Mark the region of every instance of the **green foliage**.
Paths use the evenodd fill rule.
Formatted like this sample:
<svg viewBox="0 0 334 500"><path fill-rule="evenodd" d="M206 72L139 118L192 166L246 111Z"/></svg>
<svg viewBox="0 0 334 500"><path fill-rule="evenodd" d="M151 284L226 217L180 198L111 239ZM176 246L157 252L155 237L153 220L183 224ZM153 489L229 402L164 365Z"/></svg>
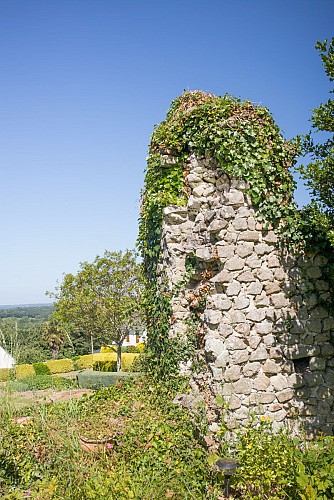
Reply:
<svg viewBox="0 0 334 500"><path fill-rule="evenodd" d="M74 370L74 365L72 359L68 359L64 358L66 359L52 360L46 361L45 364L49 369L52 374L63 373L70 372Z"/></svg>
<svg viewBox="0 0 334 500"><path fill-rule="evenodd" d="M10 377L11 369L7 368L0 368L0 382L6 381L10 379Z"/></svg>
<svg viewBox="0 0 334 500"><path fill-rule="evenodd" d="M45 363L41 362L37 363L34 363L33 365L36 375L50 375L51 373L50 369Z"/></svg>
<svg viewBox="0 0 334 500"><path fill-rule="evenodd" d="M140 265L136 261L136 256L133 251L119 252L105 251L104 256L97 256L92 263L84 262L80 264L80 270L76 275L66 274L61 285L57 288L56 292L49 294L55 298L53 318L56 324L61 324L66 328L75 328L86 333L90 337L92 342L97 339L101 342L114 341L118 346L118 369L120 369L121 359L121 344L131 330L139 330L141 325L140 317L141 307L140 299L142 286Z"/></svg>
<svg viewBox="0 0 334 500"><path fill-rule="evenodd" d="M75 362L74 365L75 369L79 370L84 369L93 368L94 364L98 362L102 363L109 362L113 363L117 361L117 355L114 351L109 353L95 353L93 354L80 356ZM138 355L134 353L124 353L122 357L122 362L121 367L123 371L127 371L131 369L132 364Z"/></svg>
<svg viewBox="0 0 334 500"><path fill-rule="evenodd" d="M261 421L253 421L245 428L237 433L235 441L231 451L231 443L223 439L221 449L222 456L234 455L240 465L232 479L232 489L235 494L245 499L262 500L282 500L288 498L306 500L325 500L333 498L334 486L333 478L334 470L334 437L321 435L312 441L305 440L301 437L293 437L290 430L284 426L275 432L271 422L264 417Z"/></svg>
<svg viewBox="0 0 334 500"><path fill-rule="evenodd" d="M115 360L113 361L95 361L93 364L93 371L113 372L116 372L117 370L117 361Z"/></svg>
<svg viewBox="0 0 334 500"><path fill-rule="evenodd" d="M271 224L289 240L290 244L299 241L300 234L296 228L297 213L292 197L295 184L289 169L294 164L297 151L296 146L284 140L267 109L254 105L248 101L243 102L230 96L219 97L199 91L185 93L173 102L166 119L155 130L152 135L146 173L140 220L140 227L138 243L142 253L147 286L145 302L148 326L147 358L151 371L163 376L167 373L175 375L180 358L175 360L175 353L180 353L180 347L187 352L187 346L175 346L168 337L170 322L170 306L171 292L163 274L157 274L161 260L161 249L160 245L163 209L169 205L186 205L188 193L185 178L187 174L186 159L191 153L213 159L229 176L247 181L248 192L257 211L259 220L263 221L265 229ZM161 165L161 155L172 155L175 161L170 165Z"/></svg>
<svg viewBox="0 0 334 500"><path fill-rule="evenodd" d="M0 429L0 496L17 494L19 499L29 494L31 498L73 500L104 498L116 498L121 500L150 498L157 500L164 498L170 499L217 500L221 488L213 486L213 473L207 463L205 450L198 442L188 418L187 413L171 402L175 394L170 387L157 386L124 380L117 385L97 391L90 399L59 405L53 405L34 410L33 419L23 426L8 419ZM90 439L108 439L106 447L99 453L90 453L81 449L78 443L80 436Z"/></svg>
<svg viewBox="0 0 334 500"><path fill-rule="evenodd" d="M43 374L45 375L39 375L24 377L17 381L12 381L8 383L8 388L12 391L17 391L40 390L47 389L51 388L59 390L71 389L76 385L75 381L61 377L55 377L51 375Z"/></svg>
<svg viewBox="0 0 334 500"><path fill-rule="evenodd" d="M115 371L107 370L93 371L87 370L79 373L77 377L78 383L81 388L97 389L103 387L109 387L116 384L120 381L127 379L134 376L132 373L122 372L114 370Z"/></svg>
<svg viewBox="0 0 334 500"><path fill-rule="evenodd" d="M312 125L312 131L306 136L302 138L301 142L303 154L310 156L311 162L307 165L303 165L297 168L304 179L312 197L312 204L306 211L306 218L305 225L310 220L313 228L318 228L322 232L325 240L326 238L334 248L334 193L333 189L334 183L334 103L333 99L329 99L326 104L321 104L313 110L313 114L311 119ZM320 52L325 71L330 81L334 81L334 36L331 41L317 42L316 47ZM326 138L325 142L320 143L316 141L317 133L321 132L321 139L326 132Z"/></svg>
<svg viewBox="0 0 334 500"><path fill-rule="evenodd" d="M19 365L15 366L15 375L16 379L21 379L26 377L35 375L35 371L33 366L29 364L21 364L23 365Z"/></svg>

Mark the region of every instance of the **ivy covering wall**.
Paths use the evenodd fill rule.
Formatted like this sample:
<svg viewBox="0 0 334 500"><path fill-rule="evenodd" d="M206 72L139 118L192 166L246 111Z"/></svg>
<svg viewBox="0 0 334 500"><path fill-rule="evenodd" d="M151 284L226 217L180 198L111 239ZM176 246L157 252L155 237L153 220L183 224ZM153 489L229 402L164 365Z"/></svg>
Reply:
<svg viewBox="0 0 334 500"><path fill-rule="evenodd" d="M187 205L188 192L186 178L188 174L186 160L191 154L212 159L228 176L245 181L248 187L247 191L264 229L272 226L281 236L280 240L297 247L301 239L300 226L295 222L299 215L292 197L295 186L290 169L294 165L297 152L296 145L284 139L268 110L263 107L227 95L220 97L200 91L186 92L173 102L165 120L153 132L150 145L141 209L139 243L142 254L147 282L146 308L148 317L148 346L150 366L161 375L177 373L179 362L191 355L188 346L179 339L169 339L172 293L161 269L161 245L163 209L171 205ZM163 161L165 157L173 158L167 164Z"/></svg>

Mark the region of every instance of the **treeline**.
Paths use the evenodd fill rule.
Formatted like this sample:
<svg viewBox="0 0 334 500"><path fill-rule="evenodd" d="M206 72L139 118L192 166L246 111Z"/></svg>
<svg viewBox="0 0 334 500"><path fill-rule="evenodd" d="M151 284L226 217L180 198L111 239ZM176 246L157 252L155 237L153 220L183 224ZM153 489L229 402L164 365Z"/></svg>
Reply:
<svg viewBox="0 0 334 500"><path fill-rule="evenodd" d="M0 308L0 318L32 318L38 321L47 321L49 318L53 310L53 305L38 305L34 306L23 306Z"/></svg>
<svg viewBox="0 0 334 500"><path fill-rule="evenodd" d="M34 363L49 360L52 356L52 349L50 344L50 340L45 333L45 325L47 325L53 310L53 305L37 305L35 306L23 306L0 309L0 344L7 352L13 356L17 364ZM57 355L58 358L62 358L85 354L90 351L90 345L84 334L78 331L71 331L69 335L64 335L64 340Z"/></svg>

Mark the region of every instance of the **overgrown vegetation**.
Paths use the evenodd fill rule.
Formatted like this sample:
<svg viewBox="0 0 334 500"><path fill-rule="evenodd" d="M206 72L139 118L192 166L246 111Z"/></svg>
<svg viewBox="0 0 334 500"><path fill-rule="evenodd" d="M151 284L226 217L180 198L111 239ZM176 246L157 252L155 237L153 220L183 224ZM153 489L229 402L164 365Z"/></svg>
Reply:
<svg viewBox="0 0 334 500"><path fill-rule="evenodd" d="M223 436L217 456L208 455L205 447L200 443L194 426L187 411L171 402L177 391L187 391L187 383L179 380L169 384L124 380L117 385L98 391L91 397L56 405L41 405L24 413L25 418L18 418L22 414L6 404L1 405L2 425L0 429L0 496L5 499L81 500L102 498L122 500L150 498L160 500L164 498L177 500L222 499L223 478L214 464L217 457L228 454L235 456L240 464L231 484L232 498L263 500L328 500L334 497L334 438L321 436L311 443L299 438L293 438L286 427L275 433L268 421L254 421L237 435L235 442L227 441Z"/></svg>
<svg viewBox="0 0 334 500"><path fill-rule="evenodd" d="M152 136L147 167L140 222L139 244L143 257L147 283L146 312L148 316L148 353L154 366L152 370L162 376L176 372L183 346L173 344L168 337L170 322L170 305L171 291L163 276L157 272L159 262L161 262L161 251L162 209L169 205L181 205L186 203L188 194L184 179L187 174L187 159L192 152L199 157L204 156L213 160L230 176L246 181L249 187L248 192L258 213L258 218L263 221L265 229L270 224L277 228L291 244L298 242L301 236L296 226L296 208L293 199L294 182L289 169L294 163L297 151L296 145L284 140L267 109L229 96L219 97L199 91L185 93L173 102L166 119L157 127ZM162 165L161 155L173 155L172 165Z"/></svg>

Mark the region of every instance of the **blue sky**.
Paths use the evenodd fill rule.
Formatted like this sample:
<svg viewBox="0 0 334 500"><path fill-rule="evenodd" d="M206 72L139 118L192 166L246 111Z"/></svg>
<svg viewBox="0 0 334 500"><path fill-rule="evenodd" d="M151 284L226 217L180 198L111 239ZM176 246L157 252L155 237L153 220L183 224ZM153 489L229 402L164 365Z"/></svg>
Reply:
<svg viewBox="0 0 334 500"><path fill-rule="evenodd" d="M62 273L77 272L80 261L91 260L106 249L116 250L134 247L137 235L138 208L150 135L155 124L163 120L171 101L185 90L200 89L222 95L228 93L267 106L287 139L308 131L311 109L328 99L329 84L314 43L333 36L334 2L325 0L177 0L160 1L140 0L0 0L0 129L1 213L0 304L49 302L44 291L53 290ZM307 201L306 190L300 189L295 197L301 205Z"/></svg>

